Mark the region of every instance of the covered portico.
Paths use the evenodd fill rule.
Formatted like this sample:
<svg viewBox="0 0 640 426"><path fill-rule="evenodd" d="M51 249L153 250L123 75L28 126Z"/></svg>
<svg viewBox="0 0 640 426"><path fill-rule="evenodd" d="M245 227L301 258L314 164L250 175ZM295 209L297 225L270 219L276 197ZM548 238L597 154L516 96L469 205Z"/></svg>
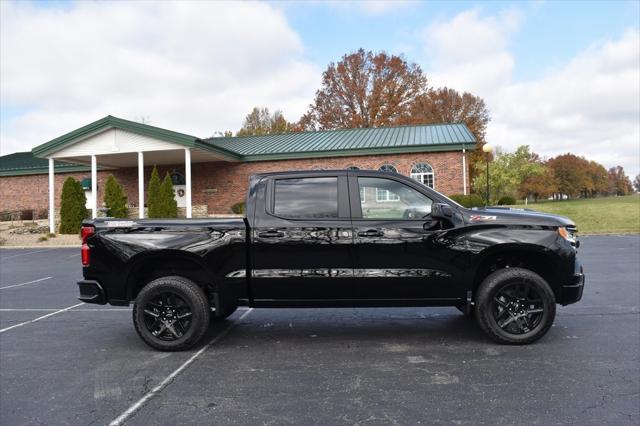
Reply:
<svg viewBox="0 0 640 426"><path fill-rule="evenodd" d="M34 148L32 152L35 156L48 159L49 165L48 183L49 187L49 225L51 233L55 233L55 188L54 161L91 165L91 190L92 196L90 209L92 218L98 217L98 167L102 170L114 170L122 168L137 168L139 218L145 218L145 188L144 169L145 165L169 165L184 164L185 192L185 209L187 218L192 218L192 190L191 167L194 162L238 161L237 155L204 142L196 137L108 116L102 119Z"/></svg>

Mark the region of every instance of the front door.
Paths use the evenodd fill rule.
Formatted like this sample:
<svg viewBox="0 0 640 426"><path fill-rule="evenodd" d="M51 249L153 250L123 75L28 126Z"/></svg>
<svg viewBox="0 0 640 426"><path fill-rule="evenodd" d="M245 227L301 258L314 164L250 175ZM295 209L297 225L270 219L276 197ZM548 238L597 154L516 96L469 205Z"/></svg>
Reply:
<svg viewBox="0 0 640 426"><path fill-rule="evenodd" d="M457 298L457 290L452 281L450 252L432 241L435 231L431 229L430 211L433 201L423 192L393 175L382 177L360 173L352 173L349 179L352 198L354 241L354 291L357 299L374 301L388 299L412 301Z"/></svg>
<svg viewBox="0 0 640 426"><path fill-rule="evenodd" d="M265 204L256 207L254 227L252 231L252 274L251 281L252 297L257 305L285 301L290 304L299 301L301 305L310 300L316 301L352 298L351 280L353 272L352 247L353 240L350 217L346 173L331 173L270 176L262 187L265 192Z"/></svg>

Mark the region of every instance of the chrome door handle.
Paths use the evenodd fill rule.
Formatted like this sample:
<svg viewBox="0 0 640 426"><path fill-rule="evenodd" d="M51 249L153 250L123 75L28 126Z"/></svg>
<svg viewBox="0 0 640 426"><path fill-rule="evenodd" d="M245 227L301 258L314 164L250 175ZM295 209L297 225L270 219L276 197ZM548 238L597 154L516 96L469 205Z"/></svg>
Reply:
<svg viewBox="0 0 640 426"><path fill-rule="evenodd" d="M376 230L369 230L365 231L359 231L357 235L361 237L379 237L383 236L383 232Z"/></svg>

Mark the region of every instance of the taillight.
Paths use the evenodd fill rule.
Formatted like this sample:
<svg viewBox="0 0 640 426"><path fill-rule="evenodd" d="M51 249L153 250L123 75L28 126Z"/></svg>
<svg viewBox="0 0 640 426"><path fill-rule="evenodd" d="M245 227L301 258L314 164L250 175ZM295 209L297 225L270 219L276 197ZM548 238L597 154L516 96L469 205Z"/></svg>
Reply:
<svg viewBox="0 0 640 426"><path fill-rule="evenodd" d="M90 262L90 249L86 241L91 236L95 233L95 228L91 226L83 226L81 229L81 233L82 243L81 252L82 266L88 266Z"/></svg>

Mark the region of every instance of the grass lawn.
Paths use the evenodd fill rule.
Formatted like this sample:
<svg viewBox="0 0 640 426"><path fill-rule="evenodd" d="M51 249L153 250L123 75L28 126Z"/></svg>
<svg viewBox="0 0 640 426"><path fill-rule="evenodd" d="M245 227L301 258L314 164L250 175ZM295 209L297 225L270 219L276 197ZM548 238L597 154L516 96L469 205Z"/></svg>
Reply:
<svg viewBox="0 0 640 426"><path fill-rule="evenodd" d="M575 221L580 234L627 233L640 233L640 194L620 197L607 197L591 199L583 199L563 201L547 201L529 204L526 208L568 217ZM520 203L517 207L526 207Z"/></svg>

